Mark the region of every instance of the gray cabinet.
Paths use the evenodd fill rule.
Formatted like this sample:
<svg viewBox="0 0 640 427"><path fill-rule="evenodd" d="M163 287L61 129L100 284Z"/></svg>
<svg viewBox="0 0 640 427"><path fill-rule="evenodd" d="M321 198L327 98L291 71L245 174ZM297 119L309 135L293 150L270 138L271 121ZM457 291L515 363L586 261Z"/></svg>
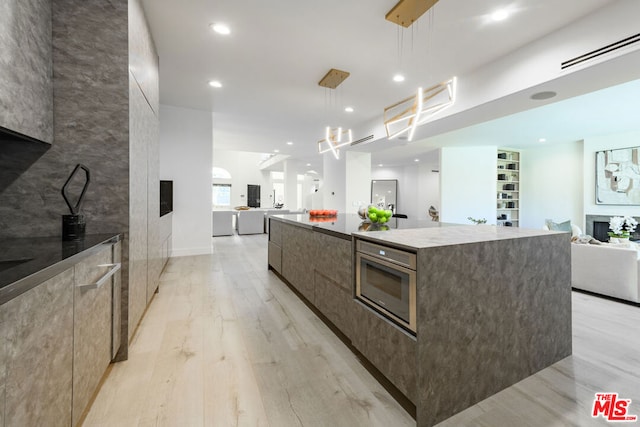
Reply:
<svg viewBox="0 0 640 427"><path fill-rule="evenodd" d="M270 224L268 227L269 231L268 254L268 263L270 267L278 273L282 274L282 228L283 226L281 222L277 220L272 220L268 218L267 220Z"/></svg>
<svg viewBox="0 0 640 427"><path fill-rule="evenodd" d="M97 252L75 266L74 309L74 335L73 392L72 425L77 425L97 388L103 375L112 359L112 327L114 282L112 277L118 273L119 264L113 262L113 245L109 244L104 246Z"/></svg>
<svg viewBox="0 0 640 427"><path fill-rule="evenodd" d="M282 276L292 285L308 300L312 303L314 302L314 264L312 255L313 251L314 243L312 236L313 232L312 230L287 224L282 224Z"/></svg>
<svg viewBox="0 0 640 427"><path fill-rule="evenodd" d="M73 309L74 269L71 268L13 299L0 307L1 354L4 359L5 379L3 383L5 388L4 409L5 426L71 426L73 335Z"/></svg>
<svg viewBox="0 0 640 427"><path fill-rule="evenodd" d="M168 213L161 217L160 216L159 229L159 237L161 248L161 263L160 267L162 271L166 265L171 255L172 224L172 213Z"/></svg>
<svg viewBox="0 0 640 427"><path fill-rule="evenodd" d="M52 71L52 16L51 1L37 1L2 0L0 6L0 63L0 127L49 143L53 142L53 94Z"/></svg>

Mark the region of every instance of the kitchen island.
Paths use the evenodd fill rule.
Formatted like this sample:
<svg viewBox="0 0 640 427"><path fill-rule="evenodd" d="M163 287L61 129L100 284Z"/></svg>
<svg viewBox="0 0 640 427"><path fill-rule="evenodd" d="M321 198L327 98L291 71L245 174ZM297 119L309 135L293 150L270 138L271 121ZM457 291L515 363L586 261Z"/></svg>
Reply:
<svg viewBox="0 0 640 427"><path fill-rule="evenodd" d="M556 362L571 354L570 242L567 234L507 227L458 225L393 219L387 231L362 231L364 225L357 215L339 214L335 221L314 222L306 215L284 215L271 218L269 242L269 265L334 327L345 341L361 354L414 405L418 426L431 426ZM416 257L416 326L414 334L355 297L356 250L359 241L413 253Z"/></svg>

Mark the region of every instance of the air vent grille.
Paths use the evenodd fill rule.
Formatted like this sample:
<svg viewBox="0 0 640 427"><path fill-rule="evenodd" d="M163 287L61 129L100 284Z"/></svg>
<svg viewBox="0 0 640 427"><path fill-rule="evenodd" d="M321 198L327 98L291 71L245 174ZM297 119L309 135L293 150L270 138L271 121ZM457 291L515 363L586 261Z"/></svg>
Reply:
<svg viewBox="0 0 640 427"><path fill-rule="evenodd" d="M351 146L366 142L373 139L374 135L369 135L369 136L362 138L352 142L350 145Z"/></svg>
<svg viewBox="0 0 640 427"><path fill-rule="evenodd" d="M639 42L640 42L640 33L624 39L592 51L568 60L561 63L561 69L565 69L596 58L600 56L633 44Z"/></svg>

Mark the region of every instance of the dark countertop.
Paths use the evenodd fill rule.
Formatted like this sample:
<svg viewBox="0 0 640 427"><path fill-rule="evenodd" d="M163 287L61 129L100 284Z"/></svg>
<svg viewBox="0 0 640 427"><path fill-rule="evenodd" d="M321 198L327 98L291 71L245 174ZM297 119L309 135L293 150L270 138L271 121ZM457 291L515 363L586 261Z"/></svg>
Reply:
<svg viewBox="0 0 640 427"><path fill-rule="evenodd" d="M338 213L337 217L319 218L315 220L307 214L294 214L274 215L273 218L277 218L285 222L311 229L345 239L351 240L352 233L359 232L370 232L379 230L381 226L385 226L390 230L409 229L438 228L454 226L454 224L435 222L428 220L421 220L398 218L391 218L386 224L372 224L364 221L356 214Z"/></svg>
<svg viewBox="0 0 640 427"><path fill-rule="evenodd" d="M6 239L0 240L0 305L10 300L71 267L92 253L93 249L106 242L116 242L122 239L120 234L102 234L98 235L87 235L84 240L76 242L63 242L60 237L45 237Z"/></svg>

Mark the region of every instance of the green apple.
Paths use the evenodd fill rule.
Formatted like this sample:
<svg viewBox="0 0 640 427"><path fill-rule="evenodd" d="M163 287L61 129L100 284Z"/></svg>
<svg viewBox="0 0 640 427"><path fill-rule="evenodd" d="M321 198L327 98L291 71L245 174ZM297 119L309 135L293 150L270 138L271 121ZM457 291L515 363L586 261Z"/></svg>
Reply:
<svg viewBox="0 0 640 427"><path fill-rule="evenodd" d="M376 213L374 212L370 212L369 214L369 218L372 222L376 222L378 221L378 217Z"/></svg>
<svg viewBox="0 0 640 427"><path fill-rule="evenodd" d="M392 215L392 211L390 210L385 210L384 213L385 211L385 216L386 218L390 218Z"/></svg>
<svg viewBox="0 0 640 427"><path fill-rule="evenodd" d="M379 222L383 224L387 222L388 218L387 220L387 217L383 216L380 219L379 217Z"/></svg>

